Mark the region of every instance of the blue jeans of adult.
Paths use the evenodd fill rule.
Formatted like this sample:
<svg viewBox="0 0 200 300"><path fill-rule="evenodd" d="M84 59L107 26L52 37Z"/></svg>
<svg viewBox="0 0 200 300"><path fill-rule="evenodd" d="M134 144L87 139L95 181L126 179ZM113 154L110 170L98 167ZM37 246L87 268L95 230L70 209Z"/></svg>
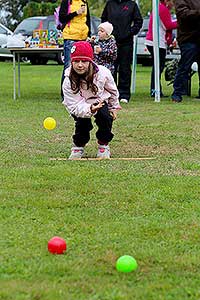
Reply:
<svg viewBox="0 0 200 300"><path fill-rule="evenodd" d="M175 77L173 86L174 90L172 94L172 100L176 101L177 102L181 102L182 100L182 95L183 95L187 94L187 90L188 82L191 66L194 61L196 61L197 57L200 53L200 46L195 43L189 42L180 45L181 57L177 71Z"/></svg>
<svg viewBox="0 0 200 300"><path fill-rule="evenodd" d="M64 75L66 68L68 68L70 64L70 55L72 46L75 41L73 40L66 40L65 38L64 43L64 68L62 73L61 82L61 96L63 99L62 85L65 77Z"/></svg>

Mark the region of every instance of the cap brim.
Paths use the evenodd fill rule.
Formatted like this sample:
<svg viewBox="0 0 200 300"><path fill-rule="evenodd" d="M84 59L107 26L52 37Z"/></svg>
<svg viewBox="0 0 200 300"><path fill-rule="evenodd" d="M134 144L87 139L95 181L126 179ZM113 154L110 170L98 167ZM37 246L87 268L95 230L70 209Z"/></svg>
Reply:
<svg viewBox="0 0 200 300"><path fill-rule="evenodd" d="M74 61L88 61L92 62L92 58L84 56L75 56L71 57L71 59L72 63Z"/></svg>

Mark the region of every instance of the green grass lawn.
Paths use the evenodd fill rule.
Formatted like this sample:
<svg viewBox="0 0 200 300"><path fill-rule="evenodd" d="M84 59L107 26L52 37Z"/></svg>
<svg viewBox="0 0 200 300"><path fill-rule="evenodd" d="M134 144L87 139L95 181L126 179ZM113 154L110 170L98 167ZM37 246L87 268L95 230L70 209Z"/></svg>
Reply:
<svg viewBox="0 0 200 300"><path fill-rule="evenodd" d="M199 114L200 102L194 98L197 94L197 74L192 81L192 98L185 97L181 104L173 104L168 97L157 104L149 96L150 67L139 67L137 71L136 92L128 105L124 104L113 127L115 136L111 145L112 157L151 157L155 159L144 161L51 161L50 158L69 156L74 123L60 102L60 78L63 67L58 65L36 66L21 64L21 98L13 101L12 63L0 62L0 139L1 143L0 156L0 207L1 211L0 234L0 300L160 300L173 300L200 299L199 275L200 261L200 122ZM137 261L139 268L130 274L118 273L115 268L116 259L125 254L132 255ZM56 234L67 241L68 248L65 255L51 255L47 250L47 241ZM96 155L97 147L94 128L92 132L91 140L87 147L87 155L92 157ZM49 116L55 117L58 126L52 131L45 130L42 125L44 119ZM171 95L172 87L163 86L165 94Z"/></svg>

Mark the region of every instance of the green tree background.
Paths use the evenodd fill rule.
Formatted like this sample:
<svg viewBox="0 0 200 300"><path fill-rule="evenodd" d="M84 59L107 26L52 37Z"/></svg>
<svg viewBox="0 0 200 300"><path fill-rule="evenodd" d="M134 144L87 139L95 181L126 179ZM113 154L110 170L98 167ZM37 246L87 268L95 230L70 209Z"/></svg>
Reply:
<svg viewBox="0 0 200 300"><path fill-rule="evenodd" d="M14 29L21 20L28 17L34 16L45 15L49 15L53 14L54 10L59 4L60 0L56 1L54 0L50 1L44 0L43 1L39 0L29 1L31 0L0 0L0 7L7 13L0 16L0 22L4 24L10 28L10 29ZM104 6L105 6L106 0L88 0L91 14L100 17ZM140 9L143 16L147 15L148 12L151 11L151 1L147 0L140 0L139 3Z"/></svg>
<svg viewBox="0 0 200 300"><path fill-rule="evenodd" d="M91 12L91 14L93 14L97 16L101 16L102 10L105 5L106 1L107 0L97 0L99 1L92 0L88 0ZM145 16L147 15L150 10L151 12L151 0L139 0L139 5L142 15Z"/></svg>

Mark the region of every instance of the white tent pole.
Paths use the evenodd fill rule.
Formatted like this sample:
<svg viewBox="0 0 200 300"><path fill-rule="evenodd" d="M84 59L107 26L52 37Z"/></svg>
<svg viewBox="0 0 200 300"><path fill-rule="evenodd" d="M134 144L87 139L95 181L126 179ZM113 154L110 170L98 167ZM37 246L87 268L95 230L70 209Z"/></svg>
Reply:
<svg viewBox="0 0 200 300"><path fill-rule="evenodd" d="M136 74L137 58L137 36L134 36L133 43L134 43L133 46L133 56L132 71L132 80L131 93L135 93L136 85Z"/></svg>
<svg viewBox="0 0 200 300"><path fill-rule="evenodd" d="M137 35L135 35L133 41L133 54L132 71L132 76L131 83L132 81L131 89L131 93L135 93L136 85L136 74L137 58ZM139 8L139 2L140 1L136 0L136 2Z"/></svg>
<svg viewBox="0 0 200 300"><path fill-rule="evenodd" d="M153 0L153 42L154 58L155 82L155 102L160 102L160 71L159 52L159 0Z"/></svg>

